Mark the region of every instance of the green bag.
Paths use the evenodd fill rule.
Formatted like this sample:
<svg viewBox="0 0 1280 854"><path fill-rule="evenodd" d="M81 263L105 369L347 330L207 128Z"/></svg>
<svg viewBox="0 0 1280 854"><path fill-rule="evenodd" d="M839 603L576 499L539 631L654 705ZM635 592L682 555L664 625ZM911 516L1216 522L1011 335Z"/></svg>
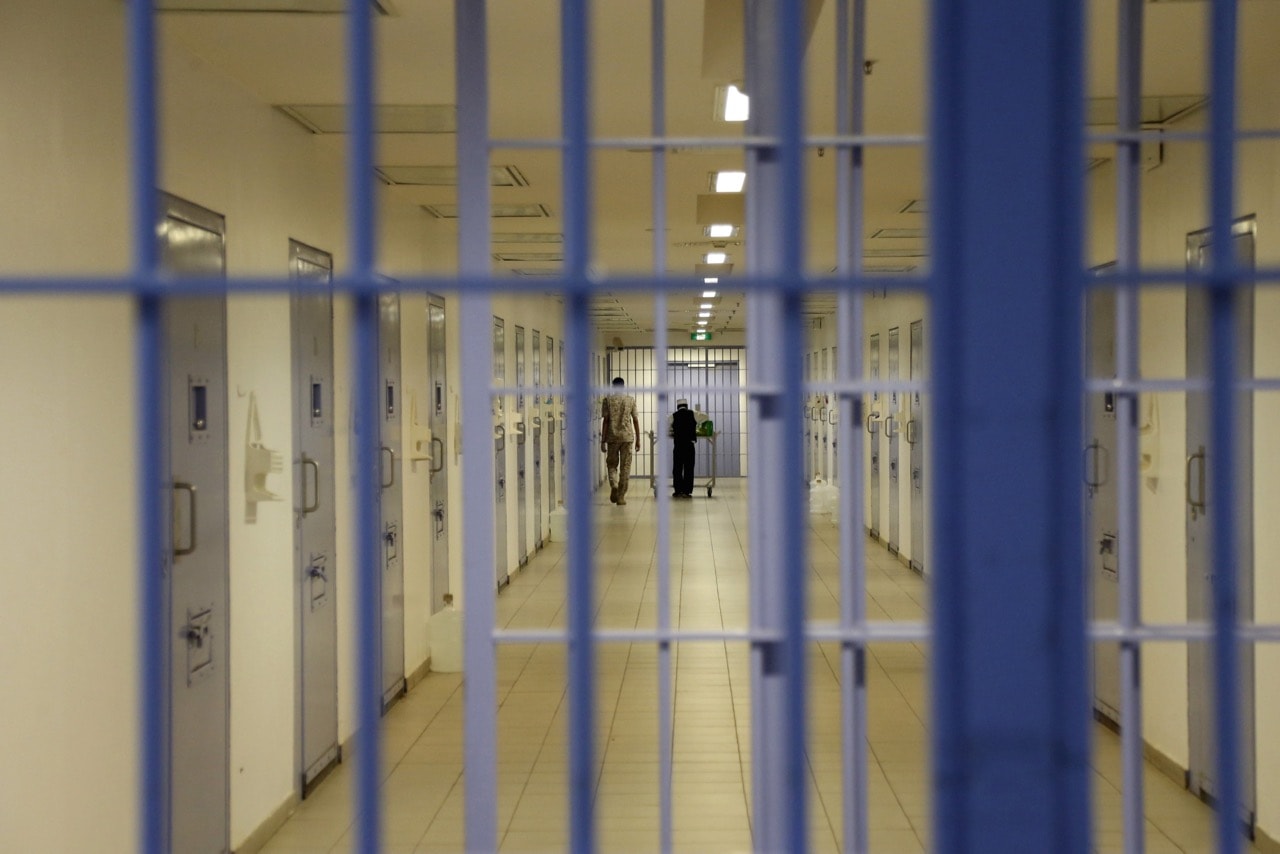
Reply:
<svg viewBox="0 0 1280 854"><path fill-rule="evenodd" d="M698 435L706 437L710 437L714 435L714 423L711 419L707 419L699 424L697 430Z"/></svg>

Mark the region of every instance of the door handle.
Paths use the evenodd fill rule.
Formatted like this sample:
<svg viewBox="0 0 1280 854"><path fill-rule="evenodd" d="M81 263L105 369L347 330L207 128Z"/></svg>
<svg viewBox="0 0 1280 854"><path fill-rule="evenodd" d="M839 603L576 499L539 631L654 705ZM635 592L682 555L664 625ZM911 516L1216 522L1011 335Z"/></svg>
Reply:
<svg viewBox="0 0 1280 854"><path fill-rule="evenodd" d="M1106 450L1099 441L1095 440L1084 448L1085 485L1091 489L1097 489L1106 482L1106 473L1103 469L1102 463ZM1090 452L1092 452L1092 469L1090 475Z"/></svg>
<svg viewBox="0 0 1280 854"><path fill-rule="evenodd" d="M1185 497L1193 520L1206 511L1205 480L1205 453L1204 446L1200 445L1197 453L1188 456L1186 464ZM1198 459L1199 461L1199 471L1198 498L1193 500L1191 487L1192 469Z"/></svg>
<svg viewBox="0 0 1280 854"><path fill-rule="evenodd" d="M304 455L300 458L303 469L302 489L303 493L303 504L302 511L304 516L316 511L320 507L319 486L320 469L319 462ZM306 499L306 470L309 466L313 472L314 493L315 499L313 504L307 504Z"/></svg>
<svg viewBox="0 0 1280 854"><path fill-rule="evenodd" d="M431 474L437 473L443 469L444 463L444 443L440 438L433 436L431 441L433 448L433 462L439 463L432 466L430 470ZM434 451L436 445L439 448L438 453Z"/></svg>
<svg viewBox="0 0 1280 854"><path fill-rule="evenodd" d="M384 489L393 487L395 483L395 467L396 455L393 449L382 445L380 450L382 454L390 456L390 479L383 483L380 476L380 487Z"/></svg>
<svg viewBox="0 0 1280 854"><path fill-rule="evenodd" d="M915 419L909 419L906 425L906 440L909 445L914 446L917 440L917 432L916 425L917 423Z"/></svg>
<svg viewBox="0 0 1280 854"><path fill-rule="evenodd" d="M878 412L873 412L868 415L866 422L866 429L868 433L874 435L879 431L877 426L880 420L880 416Z"/></svg>
<svg viewBox="0 0 1280 854"><path fill-rule="evenodd" d="M175 541L173 551L175 557L190 555L196 551L197 545L197 490L194 484L182 482L175 482L172 490L187 492L189 496L189 502L190 513L188 529L189 543L186 548L178 548Z"/></svg>

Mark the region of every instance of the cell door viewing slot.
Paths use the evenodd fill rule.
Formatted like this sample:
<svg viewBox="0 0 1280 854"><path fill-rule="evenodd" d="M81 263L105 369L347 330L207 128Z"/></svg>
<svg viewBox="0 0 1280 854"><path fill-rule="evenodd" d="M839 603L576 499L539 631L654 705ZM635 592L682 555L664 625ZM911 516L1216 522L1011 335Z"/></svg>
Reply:
<svg viewBox="0 0 1280 854"><path fill-rule="evenodd" d="M171 483L172 533L167 569L170 631L170 683L169 796L172 810L170 848L176 851L223 852L229 850L229 648L228 459L226 302L223 296L173 297L164 303L169 371L169 479ZM223 216L167 194L160 198L159 249L164 270L175 276L222 277L225 273L225 225Z"/></svg>
<svg viewBox="0 0 1280 854"><path fill-rule="evenodd" d="M1188 391L1186 398L1186 464L1184 488L1187 547L1187 620L1206 621L1212 620L1212 525L1225 523L1215 516L1215 501L1210 489L1214 461L1210 448L1211 411L1208 391ZM1244 622L1254 619L1253 448L1253 393L1236 390L1236 425L1235 520L1238 542L1238 616ZM1189 787L1208 801L1216 796L1213 705L1214 683L1209 644L1202 642L1188 644ZM1242 778L1243 820L1252 827L1256 813L1256 748L1254 648L1251 643L1242 644L1238 675ZM1189 286L1186 291L1186 354L1188 379L1208 378L1211 354L1210 333L1211 310L1209 289ZM1254 363L1254 288L1237 288L1234 311L1237 381L1252 379ZM1240 271L1251 272L1255 265L1255 220L1251 217L1233 223L1232 245ZM1206 230L1187 235L1187 270L1204 271L1211 267L1210 233Z"/></svg>
<svg viewBox="0 0 1280 854"><path fill-rule="evenodd" d="M291 299L294 393L293 442L295 579L297 594L298 762L301 794L305 798L323 775L339 761L337 674L337 616L336 587L339 575L336 547L333 402L334 396L332 280L332 258L327 252L290 240L290 276L300 284Z"/></svg>

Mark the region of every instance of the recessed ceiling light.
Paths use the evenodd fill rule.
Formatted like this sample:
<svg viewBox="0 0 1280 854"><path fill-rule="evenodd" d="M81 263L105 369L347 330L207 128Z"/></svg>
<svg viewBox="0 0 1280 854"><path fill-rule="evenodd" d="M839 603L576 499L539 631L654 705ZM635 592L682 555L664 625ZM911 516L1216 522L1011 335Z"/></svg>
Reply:
<svg viewBox="0 0 1280 854"><path fill-rule="evenodd" d="M699 320L697 323L698 326L707 326L709 322L710 321L704 320Z"/></svg>
<svg viewBox="0 0 1280 854"><path fill-rule="evenodd" d="M715 172L714 188L717 193L735 193L742 192L744 188L746 175L745 171L736 171L731 170Z"/></svg>
<svg viewBox="0 0 1280 854"><path fill-rule="evenodd" d="M698 315L699 318L711 318L711 312L707 311L701 311Z"/></svg>
<svg viewBox="0 0 1280 854"><path fill-rule="evenodd" d="M713 290L710 290L702 292L702 298L707 299L712 299L716 297L718 292ZM716 281L713 279L707 281L711 282Z"/></svg>
<svg viewBox="0 0 1280 854"><path fill-rule="evenodd" d="M734 85L716 86L715 118L728 122L743 122L749 118L749 97Z"/></svg>
<svg viewBox="0 0 1280 854"><path fill-rule="evenodd" d="M710 303L702 303L699 307L704 310L709 310L715 307Z"/></svg>
<svg viewBox="0 0 1280 854"><path fill-rule="evenodd" d="M705 261L709 264L722 264L727 262L727 254L723 252L710 252L705 255Z"/></svg>
<svg viewBox="0 0 1280 854"><path fill-rule="evenodd" d="M718 277L704 277L704 284L718 284ZM714 296L714 292L711 292L713 296ZM706 296L705 292L703 296Z"/></svg>
<svg viewBox="0 0 1280 854"><path fill-rule="evenodd" d="M734 236L737 230L736 226L729 224L712 224L706 228L705 232L707 237L716 238L730 238Z"/></svg>

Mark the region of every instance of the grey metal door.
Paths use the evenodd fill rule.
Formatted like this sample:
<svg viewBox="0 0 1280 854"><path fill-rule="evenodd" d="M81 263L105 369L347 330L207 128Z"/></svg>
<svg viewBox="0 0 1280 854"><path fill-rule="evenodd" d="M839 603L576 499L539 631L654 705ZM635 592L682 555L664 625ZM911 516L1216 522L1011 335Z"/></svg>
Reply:
<svg viewBox="0 0 1280 854"><path fill-rule="evenodd" d="M444 607L444 595L450 592L449 576L448 499L448 469L446 462L449 423L448 418L446 359L446 319L444 301L441 297L430 296L428 303L428 379L430 394L428 425L431 433L430 494L432 537L432 595L431 613L436 613Z"/></svg>
<svg viewBox="0 0 1280 854"><path fill-rule="evenodd" d="M224 297L176 297L165 302L169 374L169 469L172 493L172 540L166 551L170 624L170 745L171 851L222 852L229 850L229 609L226 305ZM175 275L222 277L225 272L225 224L222 216L172 196L162 195L158 233L163 268Z"/></svg>
<svg viewBox="0 0 1280 854"><path fill-rule="evenodd" d="M1213 523L1213 496L1209 491L1214 462L1209 452L1210 410L1207 392L1188 392L1186 406L1187 461L1186 465L1187 599L1189 620L1211 620L1212 584L1211 527ZM1189 781L1191 789L1211 799L1216 793L1212 698L1214 693L1210 651L1206 643L1188 644L1189 710ZM1250 392L1237 392L1237 466L1232 482L1236 485L1235 506L1239 549L1238 608L1242 619L1253 619L1253 398ZM1256 811L1254 650L1251 643L1241 645L1239 676L1244 819L1251 826ZM1207 289L1193 286L1187 289L1187 378L1206 378L1209 374L1211 314ZM1253 376L1254 319L1254 294L1251 288L1237 291L1235 340L1238 377L1249 378ZM1232 242L1241 270L1255 269L1255 221L1250 217L1233 224ZM1187 263L1190 270L1205 270L1210 264L1210 233L1202 231L1187 235Z"/></svg>
<svg viewBox="0 0 1280 854"><path fill-rule="evenodd" d="M714 452L714 471L717 478L741 476L741 451L742 437L740 387L740 366L737 360L696 364L668 363L669 381L674 385L704 389L688 395L691 407L706 413L713 422L716 435L714 444L701 440L697 443L694 473L695 478L709 478L713 470L713 448Z"/></svg>
<svg viewBox="0 0 1280 854"><path fill-rule="evenodd" d="M565 398L562 394L557 401L557 409L559 440L559 458L561 462L559 489L562 500L565 494L566 480L565 470L567 462L565 441L566 437ZM564 344L561 340L557 346L557 382L560 387L564 387L565 378L564 357ZM598 438L592 442L591 448L598 448ZM592 457L599 456L592 453Z"/></svg>
<svg viewBox="0 0 1280 854"><path fill-rule="evenodd" d="M871 404L866 421L866 428L869 435L869 529L871 537L880 539L880 428L883 414L882 409L881 392L875 389L871 395ZM874 334L869 337L869 353L868 364L872 382L880 379L880 334Z"/></svg>
<svg viewBox="0 0 1280 854"><path fill-rule="evenodd" d="M510 581L507 566L506 458L505 395L495 395L493 406L495 416L494 437L494 454L495 538L496 586L501 589ZM493 329L493 384L498 387L505 386L506 367L505 354L505 324L503 319L495 317Z"/></svg>
<svg viewBox="0 0 1280 854"><path fill-rule="evenodd" d="M533 500L534 508L533 517L535 526L534 549L541 549L543 542L542 463L542 424L541 371L542 365L541 336L539 330L532 330L531 344L533 359L532 365L534 393L532 397L533 473Z"/></svg>
<svg viewBox="0 0 1280 854"><path fill-rule="evenodd" d="M888 442L889 464L888 476L889 482L888 511L888 550L893 554L898 554L900 539L900 480L899 476L901 419L900 410L902 394L895 389L889 393L888 412L884 420L884 432ZM891 382L900 379L900 339L898 326L888 330L888 377Z"/></svg>
<svg viewBox="0 0 1280 854"><path fill-rule="evenodd" d="M806 403L803 415L804 419L805 477L806 482L811 482L814 474L814 408L815 396L812 391L807 391L805 397ZM805 355L804 366L805 385L810 387L813 380L813 353L808 351Z"/></svg>
<svg viewBox="0 0 1280 854"><path fill-rule="evenodd" d="M829 393L824 391L820 394L817 416L821 439L819 471L829 485L832 481L832 468L830 454L830 432L828 418L830 410L829 401ZM830 365L828 348L823 348L821 352L821 379L825 382L831 379L829 372Z"/></svg>
<svg viewBox="0 0 1280 854"><path fill-rule="evenodd" d="M556 509L558 492L557 477L557 443L559 439L557 400L555 396L548 394L545 398L546 424L548 433L547 450L548 465L547 472L548 496L547 508L548 514ZM555 347L553 338L549 334L546 338L546 369L547 385L552 386L557 385L555 366ZM549 531L549 515L547 523Z"/></svg>
<svg viewBox="0 0 1280 854"><path fill-rule="evenodd" d="M1117 442L1114 394L1086 394L1086 426L1083 456L1086 526L1085 554L1095 620L1115 620L1119 614L1118 555L1118 499L1114 474L1116 470L1114 459ZM1085 332L1086 377L1095 378L1114 378L1116 371L1115 346L1115 296L1113 292L1095 290L1088 293ZM1117 724L1120 719L1120 696L1119 647L1112 642L1093 645L1094 709Z"/></svg>
<svg viewBox="0 0 1280 854"><path fill-rule="evenodd" d="M518 565L523 566L528 562L528 524L527 519L528 497L526 463L527 446L526 441L526 397L523 391L526 376L525 329L520 326L514 326L516 385L518 389L516 397L516 457L517 479L517 547Z"/></svg>
<svg viewBox="0 0 1280 854"><path fill-rule="evenodd" d="M294 380L294 431L295 577L297 585L298 631L299 774L304 798L313 785L340 757L337 724L337 660L336 585L337 575L333 411L333 374L332 258L327 252L290 240L290 275L302 283L291 303Z"/></svg>
<svg viewBox="0 0 1280 854"><path fill-rule="evenodd" d="M924 573L924 519L925 515L924 486L924 446L922 442L923 412L921 393L917 388L910 392L908 420L905 429L905 437L910 449L910 496L911 516L910 567L920 573ZM919 382L924 374L923 351L923 321L913 321L910 326L910 352L909 377L914 382Z"/></svg>
<svg viewBox="0 0 1280 854"><path fill-rule="evenodd" d="M404 644L404 580L402 555L403 513L403 495L401 473L402 440L401 425L401 341L400 301L398 294L382 294L379 298L379 330L381 407L382 413L380 432L380 501L382 565L382 643L383 701L385 706L403 694L405 689Z"/></svg>

